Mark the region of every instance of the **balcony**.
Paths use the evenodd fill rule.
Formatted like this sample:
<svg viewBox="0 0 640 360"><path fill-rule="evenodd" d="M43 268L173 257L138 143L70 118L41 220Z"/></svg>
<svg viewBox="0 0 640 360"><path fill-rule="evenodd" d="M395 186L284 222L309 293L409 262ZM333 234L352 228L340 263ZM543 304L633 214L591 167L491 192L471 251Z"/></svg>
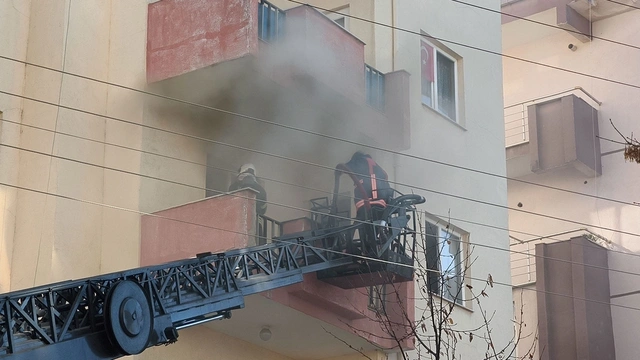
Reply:
<svg viewBox="0 0 640 360"><path fill-rule="evenodd" d="M541 39L545 37L565 30L577 39L583 42L590 41L592 32L591 25L596 21L633 10L637 0L602 1L584 0L501 0L501 4L503 31L503 48L526 43L535 39ZM545 27L520 19L525 18L556 26L558 28Z"/></svg>
<svg viewBox="0 0 640 360"><path fill-rule="evenodd" d="M239 3L229 0L195 1L164 0L148 5L147 80L151 89L169 96L230 111L293 125L300 122L299 114L291 115L284 104L294 104L316 115L328 135L347 137L351 140L371 139L378 145L399 149L409 148L409 74L403 70L385 74L364 63L364 43L312 7L300 6L284 11L263 0L252 0ZM348 124L349 129L345 131L343 124Z"/></svg>
<svg viewBox="0 0 640 360"><path fill-rule="evenodd" d="M343 289L318 279L315 273L305 274L303 282L245 297L246 308L234 311L231 319L205 325L217 331L252 343L292 358L319 359L353 354L348 347L325 345L334 341L333 334L356 348L368 351L378 347L392 348L397 346L384 333L379 323L375 321L375 312L368 307L370 301L366 288L352 289ZM194 256L199 253L208 252L216 253L260 244L255 235L265 235L269 239L280 234L295 233L313 228L316 222L322 222L325 217L321 214L285 221L257 217L255 211L255 194L249 190L241 190L232 194L215 196L141 216L141 265L151 265ZM391 320L401 323L405 321L400 314L414 315L414 282L404 282L395 285L401 300L394 298L386 301L387 311L392 318L396 313L399 318ZM274 335L270 341L264 343L257 335L263 325L270 325ZM327 199L313 199L312 208L321 210L327 206ZM410 338L402 345L411 349Z"/></svg>
<svg viewBox="0 0 640 360"><path fill-rule="evenodd" d="M384 74L370 66L365 64L365 90L366 100L367 104L380 111L384 111L385 82L384 81L385 79Z"/></svg>
<svg viewBox="0 0 640 360"><path fill-rule="evenodd" d="M504 110L506 153L507 157L507 172L509 176L516 177L572 166L587 176L596 176L602 173L598 135L598 109L600 102L580 87L507 106Z"/></svg>

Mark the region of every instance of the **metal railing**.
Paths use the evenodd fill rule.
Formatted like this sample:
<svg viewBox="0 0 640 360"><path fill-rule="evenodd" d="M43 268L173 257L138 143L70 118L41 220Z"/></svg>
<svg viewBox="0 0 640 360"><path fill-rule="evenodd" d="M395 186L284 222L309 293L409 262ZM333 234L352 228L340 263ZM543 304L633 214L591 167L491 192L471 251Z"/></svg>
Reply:
<svg viewBox="0 0 640 360"><path fill-rule="evenodd" d="M322 247L329 237L338 237L354 231L351 229L340 229L336 233L285 240L276 244L233 250L219 254L202 254L197 258L180 260L165 264L140 268L79 280L62 282L0 295L0 357L23 352L22 358L61 358L68 349L54 345L79 338L93 336L84 346L89 348L84 354L91 354L90 358L114 358L130 353L123 346L140 346L139 351L158 344L169 344L177 339L176 330L203 320L218 318L228 318L228 312L244 306L244 296L300 282L304 274L353 264L351 256ZM122 310L126 304L131 305L131 298L139 310L132 310L141 317L135 323L139 330L134 334L115 338L124 340L111 346L104 332L123 334L131 328L125 322ZM48 345L53 346L46 356L38 356L37 352L23 354ZM99 356L94 355L96 350L102 351Z"/></svg>
<svg viewBox="0 0 640 360"><path fill-rule="evenodd" d="M601 105L601 103L585 90L581 87L575 87L575 88L533 99L504 107L505 137L505 143L506 147L515 146L529 141L529 133L528 106L551 100L570 94L580 97L594 107Z"/></svg>
<svg viewBox="0 0 640 360"><path fill-rule="evenodd" d="M371 106L376 109L380 111L384 111L385 99L385 91L384 74L369 65L365 64L365 90L366 102Z"/></svg>
<svg viewBox="0 0 640 360"><path fill-rule="evenodd" d="M314 228L325 228L329 226L329 223L331 208L330 202L328 197L322 197L318 198L310 199L310 215ZM338 210L335 219L335 226L345 226L351 224L351 218L350 209Z"/></svg>
<svg viewBox="0 0 640 360"><path fill-rule="evenodd" d="M284 33L285 17L285 12L277 7L264 0L260 0L258 7L258 38L263 41L268 42L274 42L280 39Z"/></svg>
<svg viewBox="0 0 640 360"><path fill-rule="evenodd" d="M258 236L256 240L256 245L263 245L269 243L271 243L273 239L282 235L282 223L272 218L268 217L264 215L257 215L257 222L256 231Z"/></svg>
<svg viewBox="0 0 640 360"><path fill-rule="evenodd" d="M604 237L586 228L578 228L576 229L568 230L526 240L522 240L510 235L509 237L513 240L510 245L511 251L511 268L512 284L515 286L520 286L536 282L536 264L537 256L535 252L535 245L542 243L551 243L567 241L570 237L565 240L553 239L559 236L567 235L577 233L587 238L594 243L604 248L609 249L613 248L611 241Z"/></svg>
<svg viewBox="0 0 640 360"><path fill-rule="evenodd" d="M536 281L536 268L535 245L533 244L527 243L523 244L525 248L524 249L520 248L517 249L518 253L516 258L513 254L512 256L511 263L511 270L512 282L514 286L531 283Z"/></svg>

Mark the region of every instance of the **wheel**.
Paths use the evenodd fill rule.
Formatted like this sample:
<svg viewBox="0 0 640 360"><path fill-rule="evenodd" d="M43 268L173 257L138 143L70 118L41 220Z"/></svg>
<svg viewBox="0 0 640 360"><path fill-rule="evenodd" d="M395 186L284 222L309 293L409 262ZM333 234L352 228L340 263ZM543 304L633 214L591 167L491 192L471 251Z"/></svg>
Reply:
<svg viewBox="0 0 640 360"><path fill-rule="evenodd" d="M105 304L105 323L108 337L112 344L117 347L120 352L126 355L133 355L141 353L148 345L149 339L153 326L153 319L149 302L143 290L140 285L132 281L124 280L115 284L109 291Z"/></svg>

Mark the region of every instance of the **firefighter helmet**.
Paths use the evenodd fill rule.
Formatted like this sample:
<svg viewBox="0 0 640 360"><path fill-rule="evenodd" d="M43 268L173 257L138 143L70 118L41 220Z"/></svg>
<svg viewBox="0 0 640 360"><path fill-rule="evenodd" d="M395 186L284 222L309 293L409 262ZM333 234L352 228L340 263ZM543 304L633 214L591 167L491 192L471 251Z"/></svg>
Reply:
<svg viewBox="0 0 640 360"><path fill-rule="evenodd" d="M239 172L240 174L248 172L253 173L251 174L256 175L256 173L254 165L250 163L249 163L242 165L239 170Z"/></svg>

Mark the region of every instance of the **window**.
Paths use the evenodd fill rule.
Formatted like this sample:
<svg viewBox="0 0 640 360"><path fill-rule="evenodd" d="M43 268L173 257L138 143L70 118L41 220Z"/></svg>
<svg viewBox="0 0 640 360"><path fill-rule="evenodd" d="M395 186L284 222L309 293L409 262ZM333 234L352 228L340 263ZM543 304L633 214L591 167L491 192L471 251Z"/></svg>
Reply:
<svg viewBox="0 0 640 360"><path fill-rule="evenodd" d="M349 31L349 5L340 7L324 13L326 16L340 26Z"/></svg>
<svg viewBox="0 0 640 360"><path fill-rule="evenodd" d="M258 10L258 38L263 41L268 42L273 42L283 37L284 32L285 12L264 0L260 0Z"/></svg>
<svg viewBox="0 0 640 360"><path fill-rule="evenodd" d="M427 277L427 284L430 291L435 294L458 304L462 305L465 299L464 282L464 264L465 256L463 236L453 230L448 226L441 226L434 222L427 221L425 227L427 254L427 267L429 271Z"/></svg>
<svg viewBox="0 0 640 360"><path fill-rule="evenodd" d="M432 108L454 121L458 122L458 105L457 82L457 60L437 47L426 41L421 40L421 81L422 103Z"/></svg>
<svg viewBox="0 0 640 360"><path fill-rule="evenodd" d="M384 306L386 298L386 289L384 285L375 285L368 288L368 299L369 297L368 305L369 309L378 312L384 310Z"/></svg>

